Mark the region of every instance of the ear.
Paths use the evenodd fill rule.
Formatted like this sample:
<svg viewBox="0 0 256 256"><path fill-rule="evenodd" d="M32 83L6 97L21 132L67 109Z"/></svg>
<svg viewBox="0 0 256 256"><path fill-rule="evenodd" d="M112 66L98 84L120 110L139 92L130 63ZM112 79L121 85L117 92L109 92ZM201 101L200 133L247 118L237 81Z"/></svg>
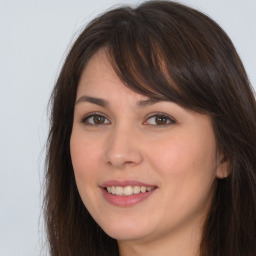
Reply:
<svg viewBox="0 0 256 256"><path fill-rule="evenodd" d="M230 173L229 172L229 166L228 159L226 157L222 156L221 156L219 157L218 157L217 161L216 176L217 178L222 179L227 178Z"/></svg>

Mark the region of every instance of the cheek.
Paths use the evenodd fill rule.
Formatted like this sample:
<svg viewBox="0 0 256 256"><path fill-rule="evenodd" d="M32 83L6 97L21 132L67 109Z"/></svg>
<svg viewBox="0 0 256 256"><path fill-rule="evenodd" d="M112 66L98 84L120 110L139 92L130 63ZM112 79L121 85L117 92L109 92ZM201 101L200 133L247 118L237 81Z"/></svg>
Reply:
<svg viewBox="0 0 256 256"><path fill-rule="evenodd" d="M94 198L93 192L97 184L97 180L99 172L102 168L100 167L101 163L100 158L102 148L95 140L89 139L82 134L77 132L73 132L71 136L70 143L70 151L73 168L76 182L78 190L83 201L86 206L91 205L91 198Z"/></svg>
<svg viewBox="0 0 256 256"><path fill-rule="evenodd" d="M173 139L171 143L167 141L161 143L161 146L158 150L156 145L151 153L154 158L154 168L162 178L162 187L166 189L166 193L164 193L165 201L169 201L173 203L170 210L181 213L181 215L191 211L197 211L198 209L202 209L207 206L210 199L215 178L216 167L215 162L215 152L214 141L211 145L209 140L205 141L199 140L192 137L186 138L181 138Z"/></svg>
<svg viewBox="0 0 256 256"><path fill-rule="evenodd" d="M85 173L90 172L99 161L100 151L102 147L95 141L88 139L85 138L85 136L81 136L78 132L73 132L71 136L70 143L70 151L73 167L75 174L81 174Z"/></svg>
<svg viewBox="0 0 256 256"><path fill-rule="evenodd" d="M70 143L70 151L73 168L77 187L82 200L86 206L88 210L95 207L93 202L95 199L94 191L97 186L97 178L98 174L97 170L100 170L99 165L99 145L85 138L82 133L77 132L73 132L71 136Z"/></svg>
<svg viewBox="0 0 256 256"><path fill-rule="evenodd" d="M210 174L213 175L216 168L215 153L215 142L210 138L205 140L197 137L189 136L183 136L181 137L177 136L168 140L168 139L157 142L154 146L148 148L148 153L146 154L151 155L152 166L164 175L169 176L173 178L191 178L195 176L199 178L206 178Z"/></svg>

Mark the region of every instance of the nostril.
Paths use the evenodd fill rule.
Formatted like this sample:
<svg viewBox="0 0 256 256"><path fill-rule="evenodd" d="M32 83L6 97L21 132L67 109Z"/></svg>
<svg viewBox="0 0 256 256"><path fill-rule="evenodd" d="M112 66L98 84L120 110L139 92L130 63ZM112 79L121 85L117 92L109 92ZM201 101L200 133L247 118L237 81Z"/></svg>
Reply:
<svg viewBox="0 0 256 256"><path fill-rule="evenodd" d="M116 142L115 144L113 140L108 146L104 154L105 162L110 166L114 166L120 168L122 168L127 165L132 166L130 165L135 165L139 164L142 160L143 159L142 154L139 148L138 149L135 143L134 145L131 141L130 144L126 143L122 143L115 141Z"/></svg>
<svg viewBox="0 0 256 256"><path fill-rule="evenodd" d="M131 165L136 165L136 162L130 161L119 161L121 162L113 161L109 161L108 160L107 165L112 166L118 167L119 168L123 168L128 165L130 166Z"/></svg>

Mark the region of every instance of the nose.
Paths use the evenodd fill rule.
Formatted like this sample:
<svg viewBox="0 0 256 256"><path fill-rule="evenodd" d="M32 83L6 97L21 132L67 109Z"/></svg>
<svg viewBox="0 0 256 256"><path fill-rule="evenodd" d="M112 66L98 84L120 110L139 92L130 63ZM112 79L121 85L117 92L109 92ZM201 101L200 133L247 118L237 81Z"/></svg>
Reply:
<svg viewBox="0 0 256 256"><path fill-rule="evenodd" d="M143 155L139 145L138 135L131 128L125 127L117 127L111 131L107 140L105 154L105 159L107 164L119 169L128 166L135 166L139 164L143 161Z"/></svg>

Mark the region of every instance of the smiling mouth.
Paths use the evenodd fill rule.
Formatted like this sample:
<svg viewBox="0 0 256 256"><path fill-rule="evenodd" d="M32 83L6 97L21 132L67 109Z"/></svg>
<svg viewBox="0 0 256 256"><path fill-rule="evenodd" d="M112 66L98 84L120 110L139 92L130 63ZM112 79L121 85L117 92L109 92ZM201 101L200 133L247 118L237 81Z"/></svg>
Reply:
<svg viewBox="0 0 256 256"><path fill-rule="evenodd" d="M127 186L123 187L119 186L111 186L103 188L110 194L111 194L119 196L129 196L137 194L141 194L149 192L155 189L156 187L137 186Z"/></svg>

